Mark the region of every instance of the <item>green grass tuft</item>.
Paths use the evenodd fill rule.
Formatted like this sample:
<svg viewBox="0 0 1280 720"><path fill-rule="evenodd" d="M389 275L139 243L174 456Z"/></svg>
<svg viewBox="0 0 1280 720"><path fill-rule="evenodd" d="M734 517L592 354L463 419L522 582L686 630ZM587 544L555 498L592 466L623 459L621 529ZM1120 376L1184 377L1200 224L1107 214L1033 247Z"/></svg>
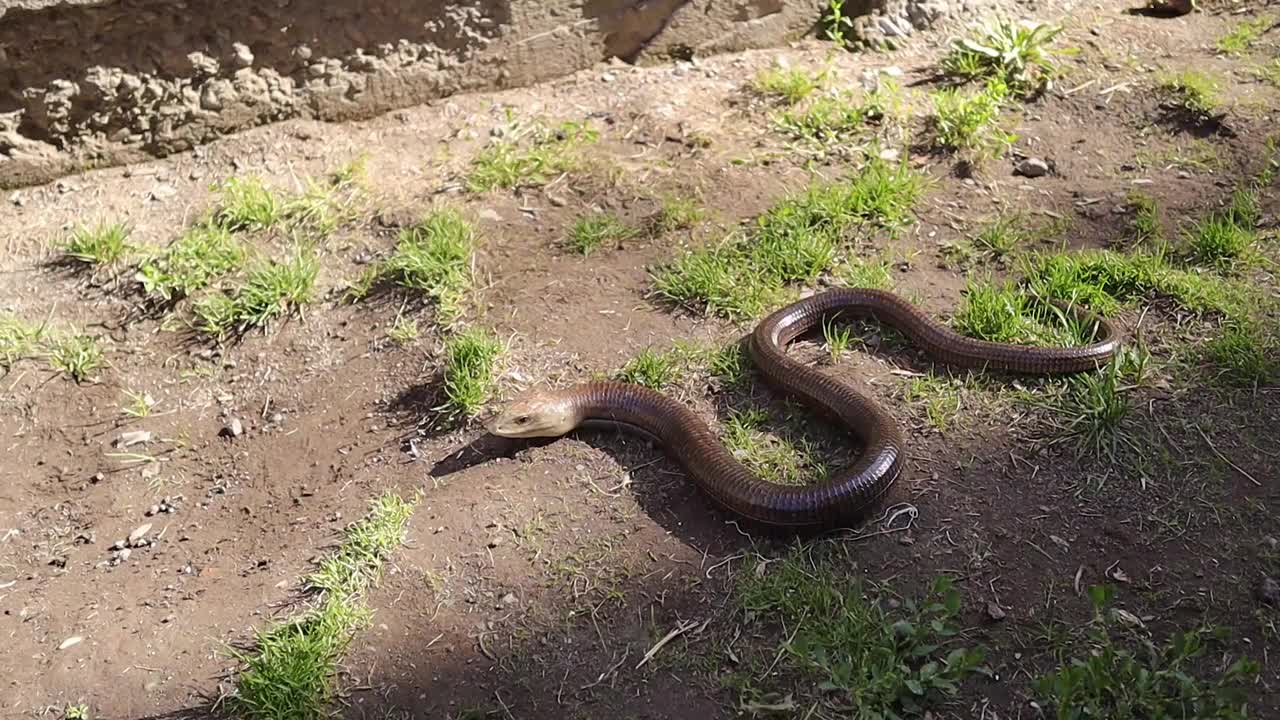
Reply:
<svg viewBox="0 0 1280 720"><path fill-rule="evenodd" d="M470 419L477 416L489 400L496 381L494 373L498 361L504 350L503 343L489 331L481 328L468 328L446 339L444 350L443 387L445 402L438 408L454 419Z"/></svg>
<svg viewBox="0 0 1280 720"><path fill-rule="evenodd" d="M1277 22L1273 16L1261 16L1250 20L1245 20L1238 24L1236 28L1218 39L1216 45L1219 52L1229 55L1239 55L1248 52L1259 38Z"/></svg>
<svg viewBox="0 0 1280 720"><path fill-rule="evenodd" d="M570 229L567 241L568 248L586 256L606 245L616 247L618 243L631 238L637 234L636 230L614 215L607 213L596 213L580 217Z"/></svg>
<svg viewBox="0 0 1280 720"><path fill-rule="evenodd" d="M1154 199L1144 195L1135 193L1131 198L1130 202L1134 210L1134 226L1135 240L1139 243L1151 243L1160 241L1164 236L1159 216L1159 207Z"/></svg>
<svg viewBox="0 0 1280 720"><path fill-rule="evenodd" d="M415 505L389 492L376 501L369 516L348 529L347 537L336 552L323 560L318 571L307 579L307 588L321 596L316 606L286 622L260 631L252 653L233 651L233 656L244 665L236 680L236 690L228 699L229 709L248 720L318 720L329 716L335 695L334 678L337 664L356 632L370 621L371 611L362 603L364 593L376 582L385 559L403 542L405 528Z"/></svg>
<svg viewBox="0 0 1280 720"><path fill-rule="evenodd" d="M762 428L769 417L764 410L752 409L748 410L733 410L724 422L723 441L727 447L740 462L764 481L780 485L798 486L825 480L830 474L830 469L819 459L820 455L813 446L802 438L793 438L766 433Z"/></svg>
<svg viewBox="0 0 1280 720"><path fill-rule="evenodd" d="M1277 363L1275 359L1280 351L1280 345L1275 334L1264 333L1255 321L1237 320L1225 324L1205 347L1205 357L1216 370L1216 379L1230 385L1254 387L1268 382L1277 372Z"/></svg>
<svg viewBox="0 0 1280 720"><path fill-rule="evenodd" d="M385 279L403 287L423 292L435 302L440 324L451 325L460 317L467 292L471 289L473 281L472 261L476 238L474 229L457 210L449 208L431 212L420 223L401 231L397 247L393 255L384 262L368 271L370 277L365 279L366 289L379 279Z"/></svg>
<svg viewBox="0 0 1280 720"><path fill-rule="evenodd" d="M1028 344L1047 346L1064 346L1074 344L1077 336L1070 324L1061 322L1057 316L1031 296L1009 283L998 285L970 280L967 284L963 301L950 322L958 333L993 342Z"/></svg>
<svg viewBox="0 0 1280 720"><path fill-rule="evenodd" d="M7 314L0 314L0 368L7 370L20 360L31 355L44 337L46 327L33 325Z"/></svg>
<svg viewBox="0 0 1280 720"><path fill-rule="evenodd" d="M104 364L104 354L94 337L82 334L75 334L53 339L49 344L48 350L49 362L54 368L64 372L78 383L86 379Z"/></svg>
<svg viewBox="0 0 1280 720"><path fill-rule="evenodd" d="M645 348L615 373L615 379L621 382L636 384L655 390L662 390L678 382L683 374L683 368L675 353L668 354L656 352L650 348Z"/></svg>
<svg viewBox="0 0 1280 720"><path fill-rule="evenodd" d="M795 105L823 86L826 78L826 72L814 73L798 68L771 67L758 73L750 84L750 89L763 96L775 98L788 105Z"/></svg>
<svg viewBox="0 0 1280 720"><path fill-rule="evenodd" d="M264 326L274 319L301 308L312 301L320 265L315 255L310 251L298 249L291 258L283 262L268 260L251 269L245 281L231 292L206 296L195 303L193 309L199 322L198 328L208 334L221 338L233 333Z"/></svg>
<svg viewBox="0 0 1280 720"><path fill-rule="evenodd" d="M1233 221L1229 215L1215 213L1206 218L1196 222L1187 233L1186 237L1192 260L1201 264L1222 269L1229 268L1249 251L1256 240L1255 233Z"/></svg>
<svg viewBox="0 0 1280 720"><path fill-rule="evenodd" d="M485 192L497 189L510 189L543 185L557 175L577 169L582 161L577 152L582 144L595 141L597 133L584 124L569 122L553 130L537 126L528 132L529 141L523 144L520 137L505 137L487 146L473 159L471 171L466 180L467 188L473 192ZM518 131L511 131L518 135L526 134Z"/></svg>
<svg viewBox="0 0 1280 720"><path fill-rule="evenodd" d="M990 80L982 90L965 94L959 88L945 88L930 94L934 110L929 119L936 147L950 151L970 150L982 155L995 152L1012 143L1017 137L1000 129L996 123L1007 94L1007 87L1000 80Z"/></svg>
<svg viewBox="0 0 1280 720"><path fill-rule="evenodd" d="M654 225L655 229L658 233L665 233L690 229L705 218L706 212L697 199L690 197L667 197L663 201Z"/></svg>
<svg viewBox="0 0 1280 720"><path fill-rule="evenodd" d="M131 229L128 225L118 222L100 222L92 226L80 226L74 229L64 243L63 250L65 256L81 263L89 265L108 267L117 265L134 249L129 241Z"/></svg>
<svg viewBox="0 0 1280 720"><path fill-rule="evenodd" d="M1220 95L1220 83L1213 76L1197 71L1185 71L1171 75L1163 75L1157 81L1157 90L1178 107L1200 120L1207 120L1217 113L1221 104Z"/></svg>
<svg viewBox="0 0 1280 720"><path fill-rule="evenodd" d="M814 698L803 705L826 706L822 716L873 718L917 716L955 696L964 681L981 669L983 651L957 643L960 631L960 597L945 577L938 580L922 603L909 598L899 609L886 610L884 598L869 598L858 579L837 572L826 562L812 564L803 556L793 555L741 573L738 596L750 623L767 623L784 629L789 638L778 648L779 670L795 677L798 693L809 687ZM755 701L758 690L747 686L743 702Z"/></svg>
<svg viewBox="0 0 1280 720"><path fill-rule="evenodd" d="M864 127L868 116L866 108L849 95L844 93L837 95L824 95L800 108L787 109L774 119L779 128L795 138L809 141L821 146L837 146L845 143Z"/></svg>
<svg viewBox="0 0 1280 720"><path fill-rule="evenodd" d="M219 277L241 268L247 255L230 231L218 225L199 225L191 229L157 256L144 260L139 266L136 278L148 295L167 301L184 298L207 286Z"/></svg>
<svg viewBox="0 0 1280 720"><path fill-rule="evenodd" d="M387 332L388 337L394 342L401 345L407 345L418 339L420 333L417 321L411 318L397 317L392 326Z"/></svg>
<svg viewBox="0 0 1280 720"><path fill-rule="evenodd" d="M758 218L748 232L732 235L721 244L689 252L653 274L656 292L671 301L705 308L711 314L736 319L754 317L786 295L787 284L812 280L830 269L849 243L847 233L855 227L870 226L895 231L909 221L911 210L923 191L923 180L904 166L893 167L874 159L853 179L815 186L783 200Z"/></svg>
<svg viewBox="0 0 1280 720"><path fill-rule="evenodd" d="M275 226L285 219L285 205L283 200L257 176L232 177L214 186L219 195L219 202L212 216L212 223L231 232L242 231L264 230Z"/></svg>

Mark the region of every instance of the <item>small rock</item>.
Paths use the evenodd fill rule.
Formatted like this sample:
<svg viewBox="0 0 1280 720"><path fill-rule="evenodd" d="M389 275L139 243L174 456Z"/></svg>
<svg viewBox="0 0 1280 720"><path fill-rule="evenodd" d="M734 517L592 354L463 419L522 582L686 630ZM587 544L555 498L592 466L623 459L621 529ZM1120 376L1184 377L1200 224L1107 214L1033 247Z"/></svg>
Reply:
<svg viewBox="0 0 1280 720"><path fill-rule="evenodd" d="M986 608L987 613L990 618L995 621L1004 620L1007 616L1006 612L995 602L988 602Z"/></svg>
<svg viewBox="0 0 1280 720"><path fill-rule="evenodd" d="M1027 158L1018 164L1015 169L1016 174L1030 178L1037 178L1046 175L1050 172L1050 166L1045 160L1038 158Z"/></svg>
<svg viewBox="0 0 1280 720"><path fill-rule="evenodd" d="M501 601L504 605L512 605L517 604L518 600L514 594L510 593L504 595Z"/></svg>
<svg viewBox="0 0 1280 720"><path fill-rule="evenodd" d="M1272 606L1280 606L1280 581L1273 577L1264 577L1259 584L1256 593L1259 600L1263 603Z"/></svg>
<svg viewBox="0 0 1280 720"><path fill-rule="evenodd" d="M271 416L270 421L274 424L280 424L284 422L285 418L282 413L277 412Z"/></svg>
<svg viewBox="0 0 1280 720"><path fill-rule="evenodd" d="M152 438L152 433L149 431L130 431L122 434L118 437L115 443L116 447L123 448L138 444L149 442Z"/></svg>
<svg viewBox="0 0 1280 720"><path fill-rule="evenodd" d="M109 548L114 551L124 549L128 547L128 540L118 540Z"/></svg>
<svg viewBox="0 0 1280 720"><path fill-rule="evenodd" d="M152 527L152 523L146 523L136 528L129 536L128 540L130 544L134 543L145 537Z"/></svg>
<svg viewBox="0 0 1280 720"><path fill-rule="evenodd" d="M606 72L601 75L600 80L605 83L611 83L615 81L616 77L613 73Z"/></svg>
<svg viewBox="0 0 1280 720"><path fill-rule="evenodd" d="M14 192L9 197L10 203L17 207L23 207L26 203L25 197L19 192Z"/></svg>
<svg viewBox="0 0 1280 720"><path fill-rule="evenodd" d="M480 219L492 222L501 222L502 216L496 211L490 208L486 208L479 211L477 214Z"/></svg>
<svg viewBox="0 0 1280 720"><path fill-rule="evenodd" d="M65 650L82 642L83 638L80 636L73 636L64 640L58 647L59 650Z"/></svg>
<svg viewBox="0 0 1280 720"><path fill-rule="evenodd" d="M495 548L503 544L505 538L501 535L497 535L490 539L488 546L490 548Z"/></svg>
<svg viewBox="0 0 1280 720"><path fill-rule="evenodd" d="M158 505L153 505L148 508L145 514L149 517L157 514L161 512L161 507Z"/></svg>
<svg viewBox="0 0 1280 720"><path fill-rule="evenodd" d="M131 555L132 550L128 548L125 548L118 551L115 559L117 564L122 563L127 561Z"/></svg>
<svg viewBox="0 0 1280 720"><path fill-rule="evenodd" d="M147 200L153 202L162 202L167 199L173 197L177 194L177 190L172 184L160 184L148 191L146 195Z"/></svg>
<svg viewBox="0 0 1280 720"><path fill-rule="evenodd" d="M221 430L220 435L227 437L240 437L244 431L242 422L238 418L234 418Z"/></svg>
<svg viewBox="0 0 1280 720"><path fill-rule="evenodd" d="M893 148L885 148L879 154L879 158L887 162L896 162L900 156L900 150Z"/></svg>
<svg viewBox="0 0 1280 720"><path fill-rule="evenodd" d="M248 67L252 65L255 59L254 55L248 46L242 43L234 43L232 47L233 49L235 63L240 67Z"/></svg>
<svg viewBox="0 0 1280 720"><path fill-rule="evenodd" d="M97 472L89 479L92 484L102 483L105 479L105 475L101 472Z"/></svg>

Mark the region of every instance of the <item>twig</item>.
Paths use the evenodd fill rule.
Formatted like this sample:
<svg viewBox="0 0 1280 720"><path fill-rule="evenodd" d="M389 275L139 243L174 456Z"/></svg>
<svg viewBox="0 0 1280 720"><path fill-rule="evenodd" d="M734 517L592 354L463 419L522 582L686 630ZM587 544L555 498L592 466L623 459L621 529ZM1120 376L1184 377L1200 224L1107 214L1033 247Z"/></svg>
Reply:
<svg viewBox="0 0 1280 720"><path fill-rule="evenodd" d="M1217 456L1231 467L1243 475L1256 486L1261 487L1262 483L1260 482L1249 473L1237 465L1220 452L1201 428L1197 424L1196 428L1198 432Z"/></svg>
<svg viewBox="0 0 1280 720"><path fill-rule="evenodd" d="M601 684L607 678L617 671L621 666L629 657L630 648L628 647L624 653L622 658L599 675L598 679L591 683L581 686L579 690L586 690Z"/></svg>
<svg viewBox="0 0 1280 720"><path fill-rule="evenodd" d="M681 624L671 631L655 644L645 655L635 668L637 670L644 665L650 660L667 644L673 639L697 626L698 621L683 621Z"/></svg>

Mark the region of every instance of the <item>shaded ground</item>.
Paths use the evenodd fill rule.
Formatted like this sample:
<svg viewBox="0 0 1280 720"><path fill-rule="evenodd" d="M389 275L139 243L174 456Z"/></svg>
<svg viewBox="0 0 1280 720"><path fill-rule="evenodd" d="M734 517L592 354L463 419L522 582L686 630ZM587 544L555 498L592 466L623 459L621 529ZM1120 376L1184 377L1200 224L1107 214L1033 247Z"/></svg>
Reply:
<svg viewBox="0 0 1280 720"><path fill-rule="evenodd" d="M635 438L585 434L551 443L481 443L476 425L445 431L438 414L441 348L432 310L394 296L357 304L339 302L348 283L431 206L460 206L479 230L478 283L465 318L512 340L502 364L502 396L537 382L565 383L613 371L645 348L665 350L678 340L722 345L749 329L653 300L650 270L752 218L817 177L838 177L857 165L840 151L816 158L788 143L742 86L781 56L793 67L821 66L830 46L815 44L667 68L599 70L535 89L461 98L350 126L292 122L229 138L167 161L82 175L11 197L0 220L0 308L33 323L49 317L98 336L110 364L80 384L34 360L16 362L4 377L0 484L0 631L8 640L0 707L7 716L36 715L83 701L96 717L142 717L196 710L232 688L235 665L222 651L284 612L312 562L382 490L425 493L371 603L375 615L340 665L344 717L730 717L752 708L786 717L835 717L830 700L779 651L804 626L745 611L740 591L774 571L760 561L828 563L901 602L946 575L961 594L960 642L986 648L989 676L970 677L933 717L1031 717L1034 680L1082 649L1071 637L1090 616L1089 587L1109 582L1121 606L1158 640L1208 623L1227 634L1194 668L1211 679L1243 655L1261 664L1248 693L1251 717L1277 716L1276 614L1257 599L1261 578L1277 574L1277 385L1229 388L1211 382L1197 352L1211 329L1168 303L1142 303L1117 318L1127 337L1148 340L1156 370L1132 395L1123 433L1133 442L1108 461L1044 443L1053 436L1012 379L974 380L938 367L942 390L912 385L932 369L924 358L886 342L846 353L830 370L883 400L910 431L910 461L886 508L915 508L852 532L801 541L748 534L706 502L662 452ZM1006 209L1029 216L1036 249L1126 247L1133 235L1132 190L1153 198L1171 238L1264 168L1280 90L1249 72L1276 57L1274 36L1243 57L1220 55L1212 45L1241 18L1215 14L1168 20L1125 15L1118 3L1097 3L1072 16L1061 44L1078 48L1055 92L1004 117L1019 139L1011 152L963 178L948 155L912 153L908 164L933 178L908 228L857 238L856 255L890 254L893 286L941 318L955 311L967 282L1012 269L980 261L966 267L946 251ZM363 154L368 171L362 211L323 241L318 299L301 314L219 347L164 316L138 315L129 270L90 274L51 267L56 242L75 222L127 219L134 243L166 244L215 202L210 182L253 172L289 192ZM467 192L460 178L506 115L591 122L601 133L584 167L524 191ZM782 436L807 438L838 466L849 457L837 434L772 398L764 384L736 391L696 374L677 390L719 425L733 408L765 407ZM708 214L692 228L639 236L582 258L562 246L570 227L583 212L607 210L638 226L661 210L666 196L695 198ZM1148 89L1159 70L1213 71L1224 85L1225 120L1187 128ZM831 55L836 84L853 87L864 68L899 66L904 88L928 90L938 59L924 39L895 55ZM115 565L112 545L146 523L154 540ZM402 347L386 336L402 311L420 319L422 336ZM1052 159L1055 172L1032 180L1011 171L1024 155ZM1246 275L1265 297L1278 298L1271 259ZM124 415L132 391L157 400L149 418ZM1262 235L1275 234L1276 196L1262 192ZM143 446L113 447L123 431L153 431ZM248 241L279 253L282 234L257 231ZM825 351L809 342L794 351L817 362ZM1030 396L1050 398L1053 387L1029 381ZM176 512L147 514L167 496ZM219 434L236 418L243 435Z"/></svg>

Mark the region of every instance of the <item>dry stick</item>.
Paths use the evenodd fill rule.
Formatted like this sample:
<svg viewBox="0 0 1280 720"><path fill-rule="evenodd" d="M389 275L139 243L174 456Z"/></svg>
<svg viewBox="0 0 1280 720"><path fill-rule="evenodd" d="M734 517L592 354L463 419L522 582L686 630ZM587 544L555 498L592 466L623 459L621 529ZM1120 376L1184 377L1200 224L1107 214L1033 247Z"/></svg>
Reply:
<svg viewBox="0 0 1280 720"><path fill-rule="evenodd" d="M1234 469L1243 475L1255 485L1260 487L1263 485L1249 473L1237 465L1220 452L1201 428L1197 424L1196 428L1198 432L1216 455Z"/></svg>
<svg viewBox="0 0 1280 720"><path fill-rule="evenodd" d="M667 644L673 639L686 632L698 625L697 621L684 621L655 644L645 655L635 668L637 670L644 665L650 660Z"/></svg>

